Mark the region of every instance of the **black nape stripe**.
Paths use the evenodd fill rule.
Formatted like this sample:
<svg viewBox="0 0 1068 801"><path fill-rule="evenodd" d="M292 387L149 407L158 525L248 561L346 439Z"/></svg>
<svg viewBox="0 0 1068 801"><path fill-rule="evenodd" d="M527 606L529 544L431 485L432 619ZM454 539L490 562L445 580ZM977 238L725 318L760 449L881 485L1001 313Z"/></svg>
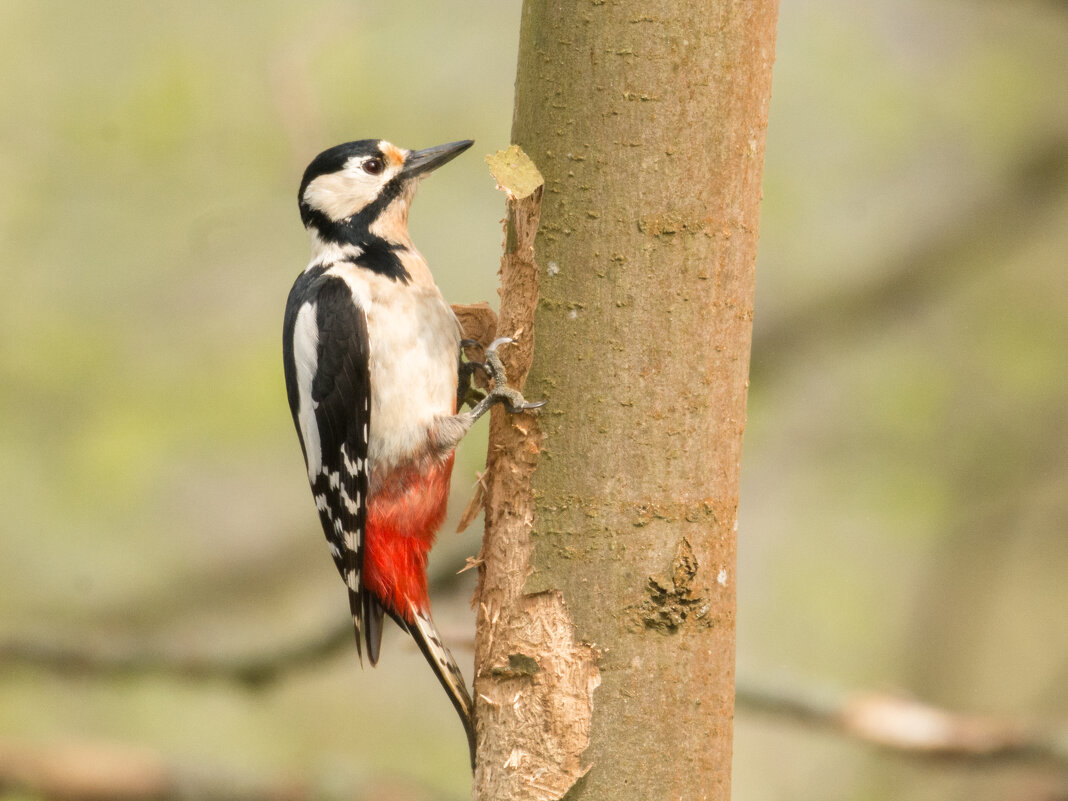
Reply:
<svg viewBox="0 0 1068 801"><path fill-rule="evenodd" d="M359 254L343 260L351 262L377 273L406 284L410 282L411 276L404 267L398 254L408 250L407 245L391 242L370 232L363 213L339 222L332 221L321 212L305 206L308 227L314 229L321 240L335 244L353 246L359 250Z"/></svg>
<svg viewBox="0 0 1068 801"><path fill-rule="evenodd" d="M394 280L406 284L410 283L411 277L405 268L398 254L407 250L406 246L390 242L380 237L370 237L358 245L361 249L361 254L348 259L358 265Z"/></svg>
<svg viewBox="0 0 1068 801"><path fill-rule="evenodd" d="M359 249L360 253L346 260L377 273L406 284L410 282L411 276L404 267L398 254L407 250L407 246L389 241L370 232L370 227L384 210L401 192L403 179L397 176L385 185L376 199L357 214L339 221L332 220L325 214L300 200L301 217L306 227L315 230L320 239L326 242L343 246L348 245Z"/></svg>

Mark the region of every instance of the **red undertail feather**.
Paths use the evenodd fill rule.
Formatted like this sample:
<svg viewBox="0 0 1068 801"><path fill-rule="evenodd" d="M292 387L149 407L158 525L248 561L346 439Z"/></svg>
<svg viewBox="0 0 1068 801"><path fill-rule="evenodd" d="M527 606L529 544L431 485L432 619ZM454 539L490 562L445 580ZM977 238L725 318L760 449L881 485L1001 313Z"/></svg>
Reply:
<svg viewBox="0 0 1068 801"><path fill-rule="evenodd" d="M453 459L451 452L445 460L433 460L428 467L407 466L397 469L386 478L369 499L367 510L364 571L364 584L388 610L410 624L414 622L413 610L426 610L429 606L426 571L427 554L445 517Z"/></svg>

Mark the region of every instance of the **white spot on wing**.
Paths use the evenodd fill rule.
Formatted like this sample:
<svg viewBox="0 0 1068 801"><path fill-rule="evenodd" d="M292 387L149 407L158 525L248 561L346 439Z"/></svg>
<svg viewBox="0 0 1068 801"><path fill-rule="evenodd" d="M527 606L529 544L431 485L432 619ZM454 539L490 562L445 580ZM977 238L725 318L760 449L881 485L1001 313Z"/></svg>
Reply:
<svg viewBox="0 0 1068 801"><path fill-rule="evenodd" d="M358 491L355 500L351 499L346 491L342 488L341 497L343 502L350 513L356 515L359 510L360 496Z"/></svg>
<svg viewBox="0 0 1068 801"><path fill-rule="evenodd" d="M349 589L355 592L359 592L359 576L357 572L352 570L346 570L344 574L345 582Z"/></svg>
<svg viewBox="0 0 1068 801"><path fill-rule="evenodd" d="M346 470L352 475L359 475L362 468L362 459L356 458L358 459L354 462L350 459L346 447L343 445L341 449L341 453Z"/></svg>
<svg viewBox="0 0 1068 801"><path fill-rule="evenodd" d="M725 568L721 567L718 572L717 579L717 583L722 586L726 586L727 580L727 572Z"/></svg>

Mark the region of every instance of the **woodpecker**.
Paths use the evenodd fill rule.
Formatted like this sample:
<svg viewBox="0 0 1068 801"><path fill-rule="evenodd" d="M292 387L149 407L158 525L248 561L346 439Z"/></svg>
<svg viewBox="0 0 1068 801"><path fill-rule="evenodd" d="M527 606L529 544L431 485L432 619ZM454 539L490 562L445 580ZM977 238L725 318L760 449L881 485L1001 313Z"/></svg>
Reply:
<svg viewBox="0 0 1068 801"><path fill-rule="evenodd" d="M443 642L431 617L426 574L427 555L445 515L455 447L476 420L497 402L516 413L537 407L508 385L495 349L511 339L497 339L486 351L486 364L461 362L461 327L435 283L427 263L413 245L406 226L409 208L419 180L472 146L470 139L411 152L382 140L361 140L338 145L319 154L305 170L298 197L301 219L311 237L312 257L290 292L284 315L283 350L287 393L316 507L336 567L346 585L361 663L364 646L372 667L378 661L385 614L412 636L448 694L465 726L473 768L475 743L471 698L455 660ZM495 379L493 389L469 411L460 411L471 369L482 367Z"/></svg>

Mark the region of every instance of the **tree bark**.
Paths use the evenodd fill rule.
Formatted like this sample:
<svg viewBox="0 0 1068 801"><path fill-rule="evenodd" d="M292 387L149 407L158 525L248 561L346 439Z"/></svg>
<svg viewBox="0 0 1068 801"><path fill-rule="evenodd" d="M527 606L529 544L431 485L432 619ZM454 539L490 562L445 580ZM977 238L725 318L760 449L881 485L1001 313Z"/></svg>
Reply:
<svg viewBox="0 0 1068 801"><path fill-rule="evenodd" d="M760 189L774 47L776 0L691 2L596 0L579 4L524 3L513 138L533 159L544 175L540 228L531 253L527 234L514 225L502 271L501 335L519 332L522 346L511 366L520 381L537 342L526 398L549 400L538 419L494 413L488 462L487 525L481 564L475 686L479 736L475 799L729 799L733 714L736 512L751 333Z"/></svg>

